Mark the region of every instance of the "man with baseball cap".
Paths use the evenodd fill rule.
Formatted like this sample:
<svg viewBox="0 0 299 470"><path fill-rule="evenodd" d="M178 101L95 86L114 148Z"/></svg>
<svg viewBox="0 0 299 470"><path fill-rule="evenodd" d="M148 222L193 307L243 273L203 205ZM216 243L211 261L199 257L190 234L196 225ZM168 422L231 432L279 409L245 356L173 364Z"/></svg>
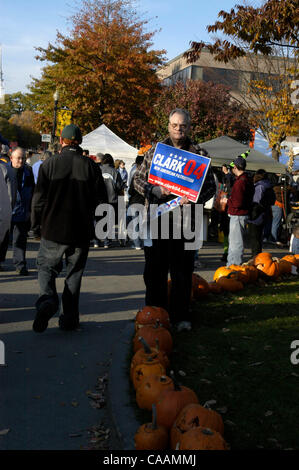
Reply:
<svg viewBox="0 0 299 470"><path fill-rule="evenodd" d="M229 228L229 246L227 262L227 266L233 264L240 265L242 261L244 249L244 239L247 220L253 197L254 189L253 183L245 171L246 167L246 158L240 155L231 163L232 171L236 179L232 187L230 196L228 200L228 214L230 219Z"/></svg>
<svg viewBox="0 0 299 470"><path fill-rule="evenodd" d="M33 325L34 332L43 332L47 328L49 319L58 311L59 303L55 282L56 278L62 269L62 261L64 256L66 263L66 273L64 289L62 294L59 321L60 328L66 330L72 330L77 328L79 324L79 298L81 281L89 250L90 240L94 238L94 219L95 209L98 204L106 201L106 192L104 182L99 168L91 159L84 157L82 149L79 145L82 141L81 131L75 124L69 124L62 130L60 142L62 147L61 153L47 159L40 168L39 175L32 202L32 226L41 226L41 241L37 261L40 294L36 304L36 315Z"/></svg>

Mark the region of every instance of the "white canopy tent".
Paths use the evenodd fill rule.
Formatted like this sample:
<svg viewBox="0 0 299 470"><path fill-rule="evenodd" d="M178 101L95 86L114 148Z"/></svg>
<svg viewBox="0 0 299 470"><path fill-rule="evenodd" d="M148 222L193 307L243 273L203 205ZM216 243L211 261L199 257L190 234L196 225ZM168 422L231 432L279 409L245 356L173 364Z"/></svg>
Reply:
<svg viewBox="0 0 299 470"><path fill-rule="evenodd" d="M125 162L127 171L129 171L137 156L138 150L132 146L128 144L115 134L104 124L103 124L91 132L83 136L82 142L80 146L84 149L89 150L90 155L95 155L98 153L107 153L111 154L114 160L119 159L123 160Z"/></svg>

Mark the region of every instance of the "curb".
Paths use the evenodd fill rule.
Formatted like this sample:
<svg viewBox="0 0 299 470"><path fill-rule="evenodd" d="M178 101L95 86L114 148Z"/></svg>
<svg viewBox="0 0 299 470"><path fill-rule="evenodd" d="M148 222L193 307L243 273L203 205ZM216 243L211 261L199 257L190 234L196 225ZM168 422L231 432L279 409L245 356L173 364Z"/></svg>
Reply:
<svg viewBox="0 0 299 470"><path fill-rule="evenodd" d="M130 395L130 390L131 386L128 373L128 353L134 333L134 322L129 322L122 332L113 349L111 363L108 376L108 399L113 423L123 450L135 450L134 440L134 436L140 424L137 420L131 402Z"/></svg>

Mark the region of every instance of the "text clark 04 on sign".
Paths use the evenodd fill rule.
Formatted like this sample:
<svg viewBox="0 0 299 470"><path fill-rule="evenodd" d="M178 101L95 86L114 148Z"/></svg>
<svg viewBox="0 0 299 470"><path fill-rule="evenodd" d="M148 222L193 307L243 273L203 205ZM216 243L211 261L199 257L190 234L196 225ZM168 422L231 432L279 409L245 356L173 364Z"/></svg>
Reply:
<svg viewBox="0 0 299 470"><path fill-rule="evenodd" d="M148 181L152 184L163 186L173 194L180 196L186 196L192 202L197 202L198 198L206 176L211 160L210 158L202 156L164 144L159 142L156 147L149 173Z"/></svg>

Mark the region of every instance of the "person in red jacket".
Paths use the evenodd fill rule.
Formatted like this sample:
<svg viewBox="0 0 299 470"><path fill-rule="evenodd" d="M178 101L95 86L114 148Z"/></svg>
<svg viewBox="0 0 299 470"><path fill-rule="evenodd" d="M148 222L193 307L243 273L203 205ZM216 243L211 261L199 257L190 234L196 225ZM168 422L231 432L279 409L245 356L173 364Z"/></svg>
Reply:
<svg viewBox="0 0 299 470"><path fill-rule="evenodd" d="M238 265L242 264L244 248L244 237L246 229L246 225L253 198L254 190L253 182L245 172L246 166L246 159L239 155L233 162L234 165L232 171L236 178L228 201L228 214L230 219L229 232L229 249L228 253L227 266L234 264Z"/></svg>

